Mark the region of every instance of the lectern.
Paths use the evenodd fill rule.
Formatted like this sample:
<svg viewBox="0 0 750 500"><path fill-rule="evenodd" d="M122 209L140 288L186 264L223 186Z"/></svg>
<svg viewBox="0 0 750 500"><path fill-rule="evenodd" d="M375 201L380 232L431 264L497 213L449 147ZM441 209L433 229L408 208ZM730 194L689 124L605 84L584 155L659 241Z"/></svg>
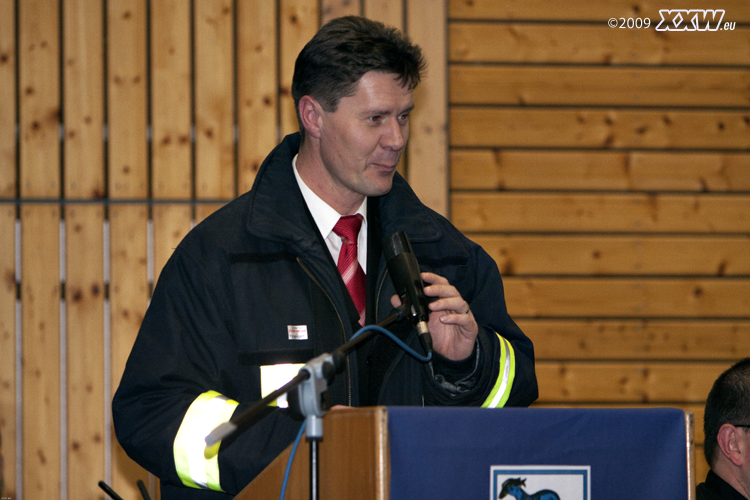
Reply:
<svg viewBox="0 0 750 500"><path fill-rule="evenodd" d="M324 419L324 437L319 447L320 498L327 499L471 499L512 500L521 491L529 495L544 490L556 492L561 500L618 500L626 498L694 499L694 451L692 413L673 408L643 409L570 409L534 408L512 409L373 407L329 412ZM239 500L278 499L290 449L287 449L235 498ZM302 441L295 457L286 494L288 500L309 499L309 461L306 442Z"/></svg>

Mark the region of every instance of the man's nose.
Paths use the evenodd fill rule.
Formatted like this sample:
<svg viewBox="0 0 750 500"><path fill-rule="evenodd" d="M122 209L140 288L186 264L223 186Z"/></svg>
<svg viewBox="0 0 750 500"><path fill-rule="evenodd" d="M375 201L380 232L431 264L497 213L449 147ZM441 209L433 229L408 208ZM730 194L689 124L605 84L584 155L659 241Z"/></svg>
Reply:
<svg viewBox="0 0 750 500"><path fill-rule="evenodd" d="M399 150L404 148L408 137L408 125L403 125L397 120L392 120L389 124L386 132L383 137L382 142L382 146L393 150Z"/></svg>

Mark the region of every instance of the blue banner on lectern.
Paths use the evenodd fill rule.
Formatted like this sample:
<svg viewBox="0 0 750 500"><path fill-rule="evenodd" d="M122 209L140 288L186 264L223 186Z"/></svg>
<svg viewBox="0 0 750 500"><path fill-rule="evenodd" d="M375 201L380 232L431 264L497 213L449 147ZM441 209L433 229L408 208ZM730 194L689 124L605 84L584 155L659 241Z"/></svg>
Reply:
<svg viewBox="0 0 750 500"><path fill-rule="evenodd" d="M466 499L515 500L524 494L545 500L610 500L655 498L681 500L688 499L688 472L687 435L684 412L678 409L579 409L511 408L505 409L388 407L388 420L391 461L391 499Z"/></svg>

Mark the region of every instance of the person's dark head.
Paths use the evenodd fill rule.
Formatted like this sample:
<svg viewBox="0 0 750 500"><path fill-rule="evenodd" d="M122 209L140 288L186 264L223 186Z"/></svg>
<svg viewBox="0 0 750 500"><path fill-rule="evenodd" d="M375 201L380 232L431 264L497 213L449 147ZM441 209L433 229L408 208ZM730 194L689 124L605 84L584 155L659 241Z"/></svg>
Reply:
<svg viewBox="0 0 750 500"><path fill-rule="evenodd" d="M723 424L742 425L750 425L750 357L740 361L719 376L713 385L706 402L704 418L704 454L709 465L713 467L717 458L718 448L717 436Z"/></svg>
<svg viewBox="0 0 750 500"><path fill-rule="evenodd" d="M325 24L307 44L300 53L296 61L291 90L299 120L299 100L306 95L312 97L328 112L335 112L341 98L354 94L360 78L370 71L392 74L404 86L413 90L420 81L425 64L420 48L412 43L406 35L379 22L356 16L348 16L335 19ZM304 135L304 128L300 121L300 132Z"/></svg>

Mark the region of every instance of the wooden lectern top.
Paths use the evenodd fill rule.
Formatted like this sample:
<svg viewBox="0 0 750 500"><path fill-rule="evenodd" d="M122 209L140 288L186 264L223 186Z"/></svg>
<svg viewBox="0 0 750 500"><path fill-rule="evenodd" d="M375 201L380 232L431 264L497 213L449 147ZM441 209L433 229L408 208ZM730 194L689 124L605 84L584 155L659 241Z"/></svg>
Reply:
<svg viewBox="0 0 750 500"><path fill-rule="evenodd" d="M319 497L328 500L339 499L388 500L390 490L390 465L388 443L388 415L386 407L353 408L329 411L323 419L323 439L318 446L319 472ZM279 498L284 474L291 451L291 445L280 455L239 494L234 498L237 500L275 500ZM292 466L286 492L285 500L304 500L310 498L309 479L309 445L303 440L298 447Z"/></svg>

